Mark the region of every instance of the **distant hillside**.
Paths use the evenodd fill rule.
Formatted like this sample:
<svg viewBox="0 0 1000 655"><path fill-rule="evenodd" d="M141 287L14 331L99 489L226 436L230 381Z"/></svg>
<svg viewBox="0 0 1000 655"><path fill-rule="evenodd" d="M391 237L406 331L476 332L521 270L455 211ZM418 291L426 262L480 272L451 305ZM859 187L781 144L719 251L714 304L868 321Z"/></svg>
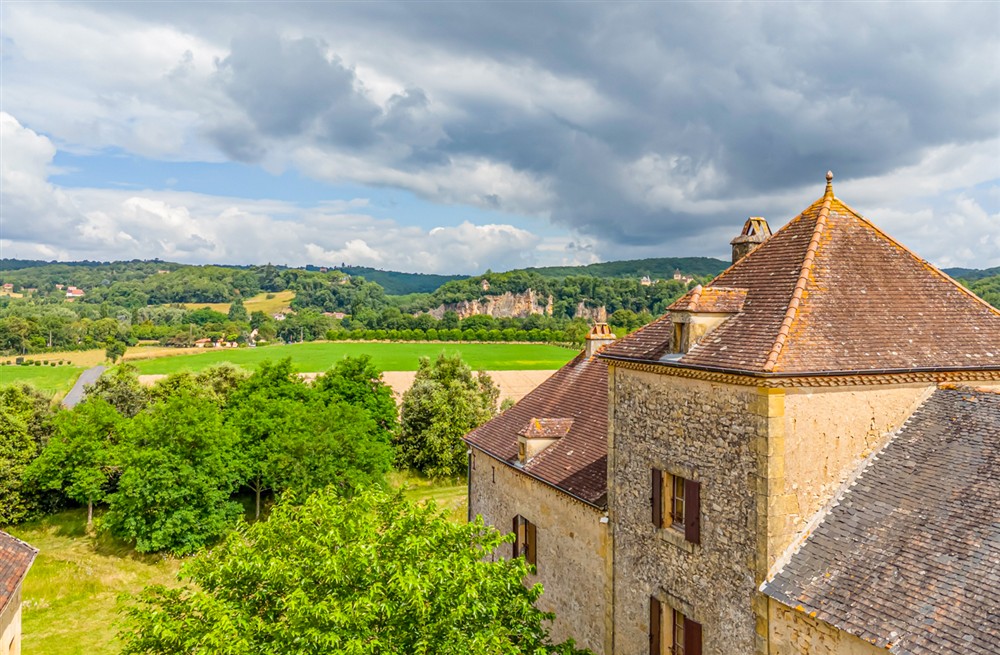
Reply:
<svg viewBox="0 0 1000 655"><path fill-rule="evenodd" d="M415 293L431 293L449 281L465 279L469 276L461 275L441 275L387 271L366 267L350 266L336 269L349 275L364 277L367 281L376 283L383 287L387 295L407 295Z"/></svg>
<svg viewBox="0 0 1000 655"><path fill-rule="evenodd" d="M972 269L955 267L957 268L948 268L942 269L945 273L954 278L973 282L981 279L1000 275L1000 267L995 267L987 269Z"/></svg>
<svg viewBox="0 0 1000 655"><path fill-rule="evenodd" d="M625 278L649 276L654 279L670 279L677 270L684 274L697 277L717 275L730 265L729 261L705 257L687 257L683 258L655 258L598 263L582 266L561 266L518 269L536 273L548 278L559 278L571 276L589 276L607 278Z"/></svg>

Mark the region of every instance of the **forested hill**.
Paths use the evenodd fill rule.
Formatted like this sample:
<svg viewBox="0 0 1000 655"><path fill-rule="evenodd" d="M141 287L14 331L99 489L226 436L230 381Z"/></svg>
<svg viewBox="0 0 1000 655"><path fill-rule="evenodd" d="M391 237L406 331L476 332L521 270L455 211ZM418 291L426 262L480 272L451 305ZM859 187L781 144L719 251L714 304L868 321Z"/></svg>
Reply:
<svg viewBox="0 0 1000 655"><path fill-rule="evenodd" d="M717 275L730 265L729 261L705 257L687 257L683 258L655 258L598 263L582 266L557 266L519 269L528 272L533 272L548 278L559 278L573 276L588 276L608 278L624 278L648 276L653 279L670 279L677 270L687 276L700 277Z"/></svg>
<svg viewBox="0 0 1000 655"><path fill-rule="evenodd" d="M468 277L464 275L443 275L399 272L356 266L348 266L336 269L349 275L362 277L383 287L387 295L406 295L416 293L431 293L447 282L464 279Z"/></svg>
<svg viewBox="0 0 1000 655"><path fill-rule="evenodd" d="M974 282L984 278L1000 276L1000 267L994 267L986 269L972 269L955 267L957 268L948 268L942 269L946 274L954 278L969 282Z"/></svg>

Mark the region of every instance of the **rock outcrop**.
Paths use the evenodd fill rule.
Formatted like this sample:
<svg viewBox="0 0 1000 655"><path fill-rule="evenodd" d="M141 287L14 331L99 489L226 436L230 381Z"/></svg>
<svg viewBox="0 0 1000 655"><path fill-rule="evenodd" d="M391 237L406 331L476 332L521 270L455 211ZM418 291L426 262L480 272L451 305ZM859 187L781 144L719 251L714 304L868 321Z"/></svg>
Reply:
<svg viewBox="0 0 1000 655"><path fill-rule="evenodd" d="M496 318L510 318L515 317L522 318L535 314L552 315L552 296L541 297L529 288L526 292L515 294L508 292L501 295L488 295L476 300L464 301L443 304L426 312L440 320L447 311L455 311L461 320L476 315L487 315Z"/></svg>

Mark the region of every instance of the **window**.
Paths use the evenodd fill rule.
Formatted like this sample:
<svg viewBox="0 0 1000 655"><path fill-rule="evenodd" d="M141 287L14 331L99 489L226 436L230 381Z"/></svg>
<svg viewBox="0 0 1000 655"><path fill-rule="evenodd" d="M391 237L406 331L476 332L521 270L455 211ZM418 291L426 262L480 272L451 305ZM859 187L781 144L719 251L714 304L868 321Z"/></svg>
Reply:
<svg viewBox="0 0 1000 655"><path fill-rule="evenodd" d="M700 543L700 482L682 477L659 469L652 469L652 522L656 528L671 528L683 533L686 540L696 544Z"/></svg>
<svg viewBox="0 0 1000 655"><path fill-rule="evenodd" d="M702 655L702 628L700 624L690 619L680 611L662 602L657 597L650 597L649 606L650 611L649 622L649 655Z"/></svg>
<svg viewBox="0 0 1000 655"><path fill-rule="evenodd" d="M514 517L513 522L513 531L515 535L515 540L513 546L513 557L518 557L523 556L528 564L537 566L537 533L536 526L525 518L519 515Z"/></svg>
<svg viewBox="0 0 1000 655"><path fill-rule="evenodd" d="M686 323L674 322L673 325L673 346L672 351L676 353L685 353L684 345L685 329Z"/></svg>

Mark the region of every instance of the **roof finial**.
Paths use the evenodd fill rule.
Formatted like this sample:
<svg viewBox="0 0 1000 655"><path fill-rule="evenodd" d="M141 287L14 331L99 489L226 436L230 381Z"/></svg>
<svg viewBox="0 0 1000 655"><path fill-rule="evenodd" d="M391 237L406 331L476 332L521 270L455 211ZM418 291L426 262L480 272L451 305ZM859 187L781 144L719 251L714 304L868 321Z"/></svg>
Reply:
<svg viewBox="0 0 1000 655"><path fill-rule="evenodd" d="M827 183L826 188L826 195L833 195L832 182L834 176L833 172L828 170L826 174L826 179Z"/></svg>

